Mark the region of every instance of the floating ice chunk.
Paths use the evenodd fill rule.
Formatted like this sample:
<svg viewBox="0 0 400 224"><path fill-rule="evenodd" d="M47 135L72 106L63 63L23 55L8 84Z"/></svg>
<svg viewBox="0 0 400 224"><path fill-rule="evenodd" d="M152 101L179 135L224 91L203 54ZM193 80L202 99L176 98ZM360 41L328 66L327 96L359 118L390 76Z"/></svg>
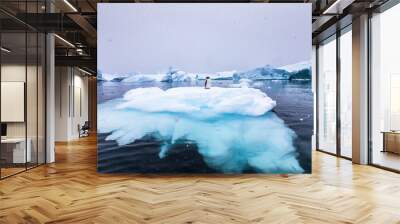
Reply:
<svg viewBox="0 0 400 224"><path fill-rule="evenodd" d="M117 105L117 109L133 109L146 112L162 112L185 113L198 118L206 118L218 116L225 114L234 114L252 116L258 116L264 114L272 109L277 103L260 90L252 88L226 88L214 87L210 89L205 89L201 87L182 87L165 90L155 87L149 88L139 88L128 91L123 98L123 102Z"/></svg>
<svg viewBox="0 0 400 224"><path fill-rule="evenodd" d="M246 88L250 87L250 86L252 82L252 80L251 79L243 78L241 79L240 79L238 83L231 84L230 87L237 88Z"/></svg>
<svg viewBox="0 0 400 224"><path fill-rule="evenodd" d="M168 149L180 139L197 145L197 150L203 157L208 166L225 173L240 173L250 169L263 173L300 173L304 171L299 164L293 144L295 133L285 125L283 121L273 113L269 111L276 103L260 91L250 88L241 89L219 88L214 88L207 90L200 88L176 88L165 91L157 88L143 88L129 91L123 98L109 101L99 105L99 133L108 133L106 140L114 140L120 145L130 144L149 135L163 142L159 154L160 160L168 155ZM209 111L218 114L218 118L208 115ZM161 102L166 99L171 105ZM194 116L193 114L204 114Z"/></svg>
<svg viewBox="0 0 400 224"><path fill-rule="evenodd" d="M239 80L239 84L240 84L242 88L246 88L250 87L250 86L252 82L252 81L253 80L244 78Z"/></svg>
<svg viewBox="0 0 400 224"><path fill-rule="evenodd" d="M254 83L250 86L260 88L264 86L264 83L259 81L258 81Z"/></svg>
<svg viewBox="0 0 400 224"><path fill-rule="evenodd" d="M105 139L117 141L119 145L126 145L147 135L151 135L164 142L159 154L160 160L168 155L169 144L174 144L177 140L182 139L196 143L199 152L209 166L221 172L228 173L240 173L248 169L252 169L264 173L299 173L303 172L296 158L295 149L292 142L295 136L294 132L285 126L282 120L271 112L259 117L227 115L217 120L200 120L175 114L161 113L150 113L127 109L115 109L116 101L100 105L99 122L99 133L112 133Z"/></svg>

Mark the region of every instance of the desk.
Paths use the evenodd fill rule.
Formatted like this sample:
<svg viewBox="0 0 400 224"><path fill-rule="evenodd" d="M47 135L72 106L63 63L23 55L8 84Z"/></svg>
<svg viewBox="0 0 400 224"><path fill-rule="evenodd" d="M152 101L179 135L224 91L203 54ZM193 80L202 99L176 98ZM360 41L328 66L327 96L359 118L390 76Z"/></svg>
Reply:
<svg viewBox="0 0 400 224"><path fill-rule="evenodd" d="M391 152L393 153L400 154L400 131L386 131L381 133L383 133L383 151L381 152Z"/></svg>
<svg viewBox="0 0 400 224"><path fill-rule="evenodd" d="M31 162L31 145L32 143L30 138L27 139L27 143L26 152L25 149L25 138L4 138L6 139L1 139L2 151L2 157L5 158L7 162L16 164L21 163ZM5 157L3 157L3 152L5 152Z"/></svg>

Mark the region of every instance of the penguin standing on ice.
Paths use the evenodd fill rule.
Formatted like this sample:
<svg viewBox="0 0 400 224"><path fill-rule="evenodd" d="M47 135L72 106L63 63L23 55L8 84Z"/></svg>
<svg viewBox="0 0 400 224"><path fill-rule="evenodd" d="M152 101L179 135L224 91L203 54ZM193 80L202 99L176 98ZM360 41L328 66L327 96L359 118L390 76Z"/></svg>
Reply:
<svg viewBox="0 0 400 224"><path fill-rule="evenodd" d="M205 89L210 89L211 87L211 80L209 76L207 76L205 80L205 84L204 85Z"/></svg>

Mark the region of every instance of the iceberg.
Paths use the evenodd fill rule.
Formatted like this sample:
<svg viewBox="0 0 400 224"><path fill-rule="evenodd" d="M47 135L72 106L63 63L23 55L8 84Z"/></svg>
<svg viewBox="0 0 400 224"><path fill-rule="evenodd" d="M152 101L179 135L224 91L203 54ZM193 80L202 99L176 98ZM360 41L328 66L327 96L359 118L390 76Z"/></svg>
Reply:
<svg viewBox="0 0 400 224"><path fill-rule="evenodd" d="M305 61L301 62L293 64L280 67L280 69L283 69L289 72L290 72L290 80L311 80L311 63L308 61Z"/></svg>
<svg viewBox="0 0 400 224"><path fill-rule="evenodd" d="M260 88L264 86L265 84L262 82L259 81L252 83L251 87L252 86L253 87Z"/></svg>
<svg viewBox="0 0 400 224"><path fill-rule="evenodd" d="M190 82L197 79L197 77L195 74L191 73L187 73L183 71L177 70L170 68L169 70L164 76L161 81L164 82Z"/></svg>
<svg viewBox="0 0 400 224"><path fill-rule="evenodd" d="M194 87L181 87L164 90L155 87L131 89L121 98L111 100L99 105L99 132L107 134L106 140L114 140L120 145L126 145L149 136L162 142L159 153L159 158L162 159L168 156L168 151L170 147L183 141L189 144L196 144L198 152L209 167L224 173L241 173L247 170L251 169L261 173L302 173L303 171L296 157L297 156L293 141L296 136L272 110L277 103L264 93L254 88L220 88L216 87L209 89Z"/></svg>
<svg viewBox="0 0 400 224"><path fill-rule="evenodd" d="M252 88L242 89L214 87L210 89L205 89L201 87L184 87L172 88L165 91L157 87L151 87L147 88L139 88L133 89L125 93L123 97L124 102L120 103L116 109L132 109L145 112L161 112L184 113L188 114L197 118L204 118L217 117L221 115L228 114L255 116L261 116L275 107L276 103L264 93L257 89Z"/></svg>
<svg viewBox="0 0 400 224"><path fill-rule="evenodd" d="M311 79L311 66L309 61L305 61L294 64L283 66L279 68L276 68L270 65L253 69L246 71L237 71L235 70L212 73L191 73L176 69L171 67L165 72L150 74L131 73L129 74L110 74L104 73L99 75L99 80L104 81L110 81L135 82L139 83L146 82L190 82L198 80L203 80L207 77L209 77L213 80L230 80L239 81L240 79L261 80L279 80L302 79Z"/></svg>
<svg viewBox="0 0 400 224"><path fill-rule="evenodd" d="M100 73L100 80L105 81L120 81L128 77L131 77L137 75L135 74L112 74L104 73Z"/></svg>
<svg viewBox="0 0 400 224"><path fill-rule="evenodd" d="M207 76L211 78L213 80L232 80L234 76L237 72L236 70L231 70L233 71L226 71L214 73L206 74L199 74L198 79L200 80L204 80Z"/></svg>
<svg viewBox="0 0 400 224"><path fill-rule="evenodd" d="M122 82L136 82L140 83L147 82L159 82L163 80L165 75L163 74L135 74L137 75L132 75L127 77L122 80Z"/></svg>
<svg viewBox="0 0 400 224"><path fill-rule="evenodd" d="M278 69L282 69L287 71L290 72L294 72L306 69L311 69L311 65L310 61L304 61L300 62L293 64L283 66Z"/></svg>
<svg viewBox="0 0 400 224"><path fill-rule="evenodd" d="M237 74L239 75L236 75L242 79L244 78L254 80L274 80L279 79L286 80L290 78L290 73L287 71L283 69L279 69L272 67L274 66L267 65L266 66L258 68L243 72Z"/></svg>
<svg viewBox="0 0 400 224"><path fill-rule="evenodd" d="M230 87L237 88L246 88L250 87L250 86L252 82L252 80L251 79L247 79L243 78L244 79L240 79L238 82L238 83L231 84Z"/></svg>

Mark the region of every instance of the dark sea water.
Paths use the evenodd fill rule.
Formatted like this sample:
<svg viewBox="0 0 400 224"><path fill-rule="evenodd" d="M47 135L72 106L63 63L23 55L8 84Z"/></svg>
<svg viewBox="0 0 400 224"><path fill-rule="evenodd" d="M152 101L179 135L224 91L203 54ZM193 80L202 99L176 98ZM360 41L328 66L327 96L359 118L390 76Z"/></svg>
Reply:
<svg viewBox="0 0 400 224"><path fill-rule="evenodd" d="M106 173L120 172L127 173L215 173L216 171L206 165L201 155L197 152L195 144L177 144L168 152L168 156L162 159L158 157L159 150L162 143L154 140L144 139L124 146L120 146L114 141L104 141L107 134L98 134L98 171ZM270 97L278 103L273 111L285 122L285 124L295 132L297 136L294 141L294 145L297 151L297 157L300 164L307 174L311 172L311 138L313 130L313 97L310 80L266 80L264 81L255 81L250 87L259 89L264 92ZM124 93L131 89L142 87L152 87L156 86L165 90L170 88L186 86L203 86L203 80L196 83L160 83L156 82L140 83L106 82L98 82L98 103L102 103L109 100L122 97ZM211 82L213 86L227 87L233 83L231 80L215 81ZM247 169L246 173L251 173L255 171Z"/></svg>

